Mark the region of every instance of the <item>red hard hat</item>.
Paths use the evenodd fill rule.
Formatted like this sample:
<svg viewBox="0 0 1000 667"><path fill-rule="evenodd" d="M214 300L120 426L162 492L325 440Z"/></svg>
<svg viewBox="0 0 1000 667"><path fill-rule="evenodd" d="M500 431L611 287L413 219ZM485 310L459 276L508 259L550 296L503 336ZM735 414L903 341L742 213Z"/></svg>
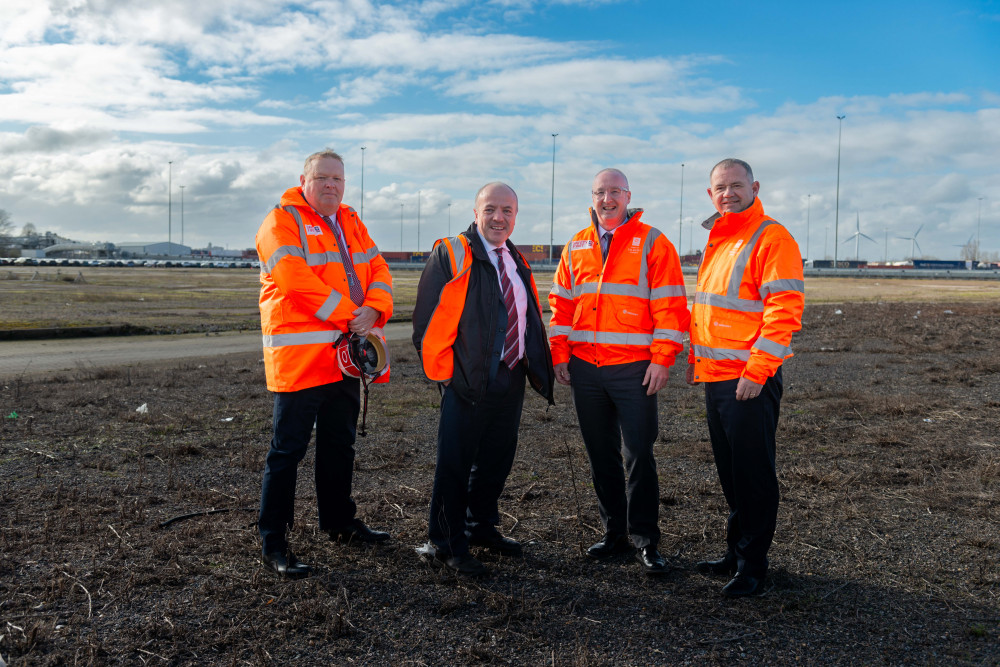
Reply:
<svg viewBox="0 0 1000 667"><path fill-rule="evenodd" d="M389 355L384 332L379 328L374 328L363 338L355 334L342 336L337 344L337 355L338 363L343 374L350 377L359 378L363 374L372 380L376 379L389 371Z"/></svg>

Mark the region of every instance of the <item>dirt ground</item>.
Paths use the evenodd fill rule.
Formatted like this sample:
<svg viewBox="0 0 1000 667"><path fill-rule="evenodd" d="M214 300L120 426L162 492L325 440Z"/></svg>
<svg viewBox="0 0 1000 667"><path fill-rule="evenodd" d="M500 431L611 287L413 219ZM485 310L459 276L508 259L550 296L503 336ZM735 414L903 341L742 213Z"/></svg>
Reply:
<svg viewBox="0 0 1000 667"><path fill-rule="evenodd" d="M313 578L284 582L261 569L254 521L272 414L259 354L111 369L83 369L50 377L0 377L0 655L9 665L112 664L152 665L517 664L588 665L873 664L1000 665L1000 448L1000 307L995 300L957 302L810 304L786 371L777 460L782 500L766 595L753 600L727 601L718 593L724 582L696 574L692 563L722 554L725 505L711 461L701 390L684 386L678 365L660 399L660 439L655 448L660 475L662 549L675 569L662 580L648 580L630 558L593 564L582 553L601 533L589 469L568 391L560 387L552 409L530 391L522 420L519 453L501 503L504 532L526 544L523 560L481 555L493 574L473 582L442 573L419 561L412 549L425 541L438 405L436 389L423 380L411 347L393 343L393 382L372 388L368 437L358 440L354 495L364 520L393 534L386 547L334 545L317 528L310 452L300 471L293 548L317 570ZM212 509L224 511L160 525L175 516Z"/></svg>

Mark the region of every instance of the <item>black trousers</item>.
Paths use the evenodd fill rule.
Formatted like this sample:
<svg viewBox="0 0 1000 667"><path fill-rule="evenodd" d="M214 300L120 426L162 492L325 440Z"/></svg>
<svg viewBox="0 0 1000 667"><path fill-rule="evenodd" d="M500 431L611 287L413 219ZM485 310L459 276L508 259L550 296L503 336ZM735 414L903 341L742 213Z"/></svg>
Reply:
<svg viewBox="0 0 1000 667"><path fill-rule="evenodd" d="M315 482L320 530L334 530L346 527L355 517L356 505L351 496L357 421L360 409L359 379L346 378L338 382L291 392L274 393L273 435L264 470L258 524L264 554L287 549L286 529L293 524L297 466L305 456L314 425L316 430Z"/></svg>
<svg viewBox="0 0 1000 667"><path fill-rule="evenodd" d="M635 546L657 545L660 537L658 522L659 492L653 446L658 434L657 398L646 394L647 389L642 383L649 361L603 366L594 365L572 356L569 363L573 397L583 438L590 462L602 523L607 533L630 534Z"/></svg>
<svg viewBox="0 0 1000 667"><path fill-rule="evenodd" d="M775 534L779 497L775 460L775 437L783 388L780 367L775 375L767 380L759 396L751 400L739 401L735 398L737 379L705 383L707 419L715 462L721 485L730 510L727 525L727 543L729 551L737 556L738 570L754 576L764 576L768 567L767 554Z"/></svg>
<svg viewBox="0 0 1000 667"><path fill-rule="evenodd" d="M523 363L518 363L512 371L501 362L494 380L490 382L484 399L477 404L469 403L448 386L443 390L437 446L437 459L430 507L429 526L429 539L444 555L463 555L468 553L468 537L475 535L490 536L500 522L498 502L514 460L525 389L525 371Z"/></svg>

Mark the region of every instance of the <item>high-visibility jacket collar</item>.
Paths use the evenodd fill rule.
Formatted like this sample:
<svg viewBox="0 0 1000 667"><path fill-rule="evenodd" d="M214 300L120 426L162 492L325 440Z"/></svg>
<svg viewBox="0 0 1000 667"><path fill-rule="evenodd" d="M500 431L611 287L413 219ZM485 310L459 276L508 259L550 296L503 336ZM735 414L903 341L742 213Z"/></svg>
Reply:
<svg viewBox="0 0 1000 667"><path fill-rule="evenodd" d="M640 221L643 212L643 208L635 208L631 209L627 209L627 214L624 222L613 230L617 234L619 230L624 228L631 223ZM591 207L589 210L593 227L598 238L600 238L607 230L600 226L595 210Z"/></svg>
<svg viewBox="0 0 1000 667"><path fill-rule="evenodd" d="M727 236L735 234L737 230L748 224L755 223L765 216L763 206L759 197L755 197L751 205L745 210L738 212L730 212L714 215L704 221L703 226L714 233L720 233Z"/></svg>

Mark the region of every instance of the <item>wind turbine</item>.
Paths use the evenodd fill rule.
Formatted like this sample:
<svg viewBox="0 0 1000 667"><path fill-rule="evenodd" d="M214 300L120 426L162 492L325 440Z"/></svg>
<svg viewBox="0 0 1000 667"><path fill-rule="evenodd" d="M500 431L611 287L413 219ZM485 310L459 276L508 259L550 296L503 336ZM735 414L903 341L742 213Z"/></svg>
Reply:
<svg viewBox="0 0 1000 667"><path fill-rule="evenodd" d="M963 249L968 248L972 246L973 240L975 238L975 234L971 234L968 240L965 244L952 244L953 247L957 247ZM964 257L960 257L960 259L967 259ZM960 251L960 255L962 254Z"/></svg>
<svg viewBox="0 0 1000 667"><path fill-rule="evenodd" d="M849 242L852 238L855 239L856 244L855 259L860 261L860 240L862 237L874 243L874 239L860 232L860 227L859 212L856 212L856 229L855 233L848 237L843 243Z"/></svg>
<svg viewBox="0 0 1000 667"><path fill-rule="evenodd" d="M920 250L920 247L916 239L917 236L921 230L923 225L921 224L916 231L911 237L903 237L901 236L897 238L911 241L911 262L915 257L915 252L914 247L916 250Z"/></svg>

